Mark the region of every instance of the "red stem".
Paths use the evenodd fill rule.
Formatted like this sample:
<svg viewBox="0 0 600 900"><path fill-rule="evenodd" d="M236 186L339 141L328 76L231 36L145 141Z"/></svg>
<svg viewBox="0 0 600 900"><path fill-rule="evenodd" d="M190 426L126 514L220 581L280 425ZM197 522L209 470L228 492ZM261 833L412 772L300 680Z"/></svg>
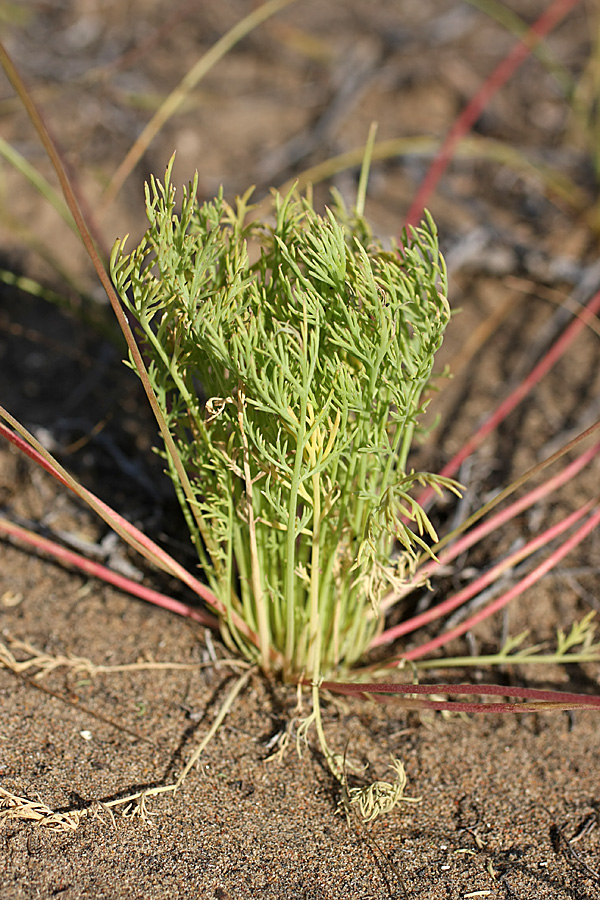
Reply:
<svg viewBox="0 0 600 900"><path fill-rule="evenodd" d="M516 407L567 350L569 346L587 324L593 320L600 309L600 292L597 292L590 300L578 317L574 319L550 349L524 380L496 409L465 444L457 454L444 466L439 474L443 476L451 476L455 474L462 463L483 441ZM420 505L426 506L433 497L435 492L430 488L426 488L419 498Z"/></svg>
<svg viewBox="0 0 600 900"><path fill-rule="evenodd" d="M27 530L0 517L0 531L48 554L54 559L73 566L118 588L123 591L174 613L191 618L207 627L218 629L219 623L217 618L202 610L190 606L135 582L98 563L70 550L55 542Z"/></svg>
<svg viewBox="0 0 600 900"><path fill-rule="evenodd" d="M448 133L413 201L406 218L406 226L415 226L421 218L429 198L449 164L458 142L472 127L491 98L508 80L543 37L552 30L580 0L556 0L519 40L513 49L500 63L458 117Z"/></svg>
<svg viewBox="0 0 600 900"><path fill-rule="evenodd" d="M451 562L486 536L517 516L544 497L575 477L600 451L600 442L594 445L574 460L562 471L506 508L453 542L449 548L437 554L437 560L430 560L418 568L413 578L400 590L391 592L382 599L380 609L385 612L401 599L423 584L435 574L437 570ZM377 638L371 646L382 643L385 632Z"/></svg>
<svg viewBox="0 0 600 900"><path fill-rule="evenodd" d="M129 538L133 546L141 553L145 550L145 555L189 587L228 622L229 618L237 630L254 645L259 646L256 634L234 610L229 613L223 602L205 585L197 579L160 547L91 492L79 485L77 491L60 472L20 435L8 428L4 423L0 422L0 435L2 435L60 482L82 499L115 530L123 532L123 539Z"/></svg>
<svg viewBox="0 0 600 900"><path fill-rule="evenodd" d="M447 684L346 683L342 682L323 682L320 687L329 691L346 695L387 694L429 695L443 693L453 696L468 695L484 696L488 695L510 697L535 701L528 704L476 704L441 701L412 701L416 708L447 709L470 712L504 712L527 711L534 709L566 709L575 708L600 709L600 695L587 695L558 691L552 691L530 688L493 685Z"/></svg>
<svg viewBox="0 0 600 900"><path fill-rule="evenodd" d="M421 658L431 652L470 630L477 624L504 607L513 599L521 594L545 575L590 533L600 522L600 508L598 508L582 526L542 563L532 571L516 585L500 597L453 629L444 633L414 649L403 654L402 658L409 661Z"/></svg>
<svg viewBox="0 0 600 900"><path fill-rule="evenodd" d="M522 547L508 556L461 590L427 611L404 621L385 631L373 640L370 646L373 647L388 643L429 623L454 610L477 594L498 578L502 573L549 543L572 526L591 510L596 501L590 500L580 508L555 525L538 535Z"/></svg>

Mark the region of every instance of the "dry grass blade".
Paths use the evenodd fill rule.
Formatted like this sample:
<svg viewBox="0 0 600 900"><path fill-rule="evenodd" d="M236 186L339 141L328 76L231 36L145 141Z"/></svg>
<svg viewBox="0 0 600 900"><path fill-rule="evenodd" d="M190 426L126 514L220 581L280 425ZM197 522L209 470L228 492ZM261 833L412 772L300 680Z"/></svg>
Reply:
<svg viewBox="0 0 600 900"><path fill-rule="evenodd" d="M424 181L417 192L406 218L406 224L410 225L419 220L429 197L452 159L457 145L461 138L473 125L491 98L525 60L531 51L567 14L580 0L554 0L509 54L499 64L456 120L445 140Z"/></svg>
<svg viewBox="0 0 600 900"><path fill-rule="evenodd" d="M122 186L152 141L167 121L181 106L190 92L217 62L218 62L241 40L264 21L278 12L295 0L268 0L235 25L200 58L184 77L178 86L168 97L143 130L112 178L99 207L99 218L103 215L118 194Z"/></svg>
<svg viewBox="0 0 600 900"><path fill-rule="evenodd" d="M233 658L219 658L206 662L183 663L179 662L146 660L129 663L106 665L93 663L90 659L73 655L60 655L44 653L29 642L15 638L8 631L2 631L6 643L0 642L0 667L5 667L18 674L24 674L32 670L37 670L32 677L37 681L58 669L63 668L69 670L75 675L84 675L94 678L100 674L113 674L117 673L161 670L166 671L192 671L210 668L218 669L221 665L237 669L248 669L250 664L242 660Z"/></svg>
<svg viewBox="0 0 600 900"><path fill-rule="evenodd" d="M76 830L83 814L78 811L66 813L56 812L40 801L22 797L0 787L0 821L5 820L18 819L27 821L40 826L46 827L53 831L61 832L65 831L69 832Z"/></svg>
<svg viewBox="0 0 600 900"><path fill-rule="evenodd" d="M391 768L395 774L393 782L376 781L364 787L348 787L346 777L343 786L343 802L348 816L355 806L360 820L366 823L373 821L381 815L389 812L401 802L410 803L421 803L421 798L408 797L404 795L407 779L405 770L401 761L392 757Z"/></svg>

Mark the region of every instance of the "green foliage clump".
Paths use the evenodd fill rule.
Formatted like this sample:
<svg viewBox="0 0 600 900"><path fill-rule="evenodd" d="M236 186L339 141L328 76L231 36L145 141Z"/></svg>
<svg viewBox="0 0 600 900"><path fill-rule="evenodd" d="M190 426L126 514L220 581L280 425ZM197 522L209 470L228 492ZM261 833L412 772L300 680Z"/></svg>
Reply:
<svg viewBox="0 0 600 900"><path fill-rule="evenodd" d="M267 671L277 669L290 678L304 672L315 681L353 665L382 625L377 602L383 589L408 575L427 539L437 539L427 516L408 494L416 482L454 487L447 479L407 470L407 455L424 406L423 397L450 313L445 295L446 276L431 218L388 252L375 238L361 215L347 213L340 202L320 217L309 200L294 193L274 196L274 224L251 221L248 192L233 209L221 196L199 206L194 182L184 192L181 213L176 213L169 168L163 185L153 178L145 193L149 228L136 250L126 255L123 241L115 245L111 273L124 304L138 323L138 337L149 366L149 376L182 464L164 452L207 581L226 611L222 616L224 637ZM235 627L237 614L257 637L255 643ZM401 552L391 559L397 541Z"/></svg>

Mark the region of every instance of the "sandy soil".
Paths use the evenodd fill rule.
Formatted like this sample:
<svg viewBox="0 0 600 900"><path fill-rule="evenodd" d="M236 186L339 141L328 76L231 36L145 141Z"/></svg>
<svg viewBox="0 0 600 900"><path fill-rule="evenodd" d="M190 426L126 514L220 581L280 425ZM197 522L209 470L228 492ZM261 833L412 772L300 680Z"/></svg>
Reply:
<svg viewBox="0 0 600 900"><path fill-rule="evenodd" d="M0 787L67 818L87 810L77 830L54 829L15 819L0 824L0 897L4 900L103 898L368 900L488 897L492 900L592 900L600 895L600 794L597 716L590 713L441 718L403 712L391 704L325 699L325 726L331 744L385 779L392 752L405 762L409 794L422 802L404 805L371 825L360 826L338 813L339 791L316 748L271 759L278 735L297 724L295 691L253 676L180 792L150 800L150 821L111 815L100 805L172 781L208 730L238 671L214 660L228 653L199 627L3 542L0 547L0 641L17 658L78 656L101 666L157 661L188 667L97 672L63 665L35 679L38 668L0 668ZM210 197L222 181L229 196L255 182L258 195L320 161L363 144L371 120L379 120L379 139L443 135L467 100L514 42L512 36L468 4L446 0L329 3L298 2L247 39L210 73L156 139L99 226L109 246L116 236L143 231L142 182L149 172L161 173L176 147L176 183L200 169L201 193ZM490 104L476 126L479 140L500 142L574 179L582 196L545 192L540 177L478 154L457 159L430 203L452 272L451 303L463 310L451 325L440 363L449 362L456 375L433 405L442 418L432 441L418 451L414 464L441 466L547 344L556 304L570 293L582 302L599 286L594 235L585 214L598 194L589 147L548 71L532 58ZM32 3L22 24L2 26L9 48L34 90L91 205L150 115L202 52L251 7L251 3L86 2ZM121 365L119 349L71 314L3 286L0 303L0 401L54 448L63 463L110 503L193 567L175 504L152 451L153 427L136 381ZM598 417L598 338L583 334L571 351L462 472L470 504L479 502ZM0 200L5 266L43 280L81 307L81 294L99 295L79 247L35 193L7 168ZM552 641L554 633L599 606L600 538L595 534L509 611L448 650L492 652L506 634L531 628L531 642ZM5 516L83 541L115 566L135 566L146 582L189 601L181 589L109 543L103 524L6 446L0 448L0 498ZM431 156L414 152L374 164L367 213L381 235L397 232ZM597 492L597 463L573 485L496 537L447 577L453 588L514 544ZM455 673L451 676L597 692L598 665ZM589 60L593 9L580 3L550 39L549 48L577 79ZM30 127L3 81L0 102L2 134L43 171L48 171ZM469 339L483 321L510 302L510 310L487 344L471 353ZM49 266L14 225L15 217L27 222L55 259ZM333 183L349 198L356 189L356 169L338 174ZM545 2L510 3L530 23L546 6ZM70 289L56 274L57 261L73 276Z"/></svg>

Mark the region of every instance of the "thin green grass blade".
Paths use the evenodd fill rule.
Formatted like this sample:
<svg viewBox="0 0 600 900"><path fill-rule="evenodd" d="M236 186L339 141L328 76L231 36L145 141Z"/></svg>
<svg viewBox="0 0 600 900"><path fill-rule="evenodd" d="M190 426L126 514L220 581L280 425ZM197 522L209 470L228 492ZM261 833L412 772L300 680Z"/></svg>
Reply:
<svg viewBox="0 0 600 900"><path fill-rule="evenodd" d="M195 88L204 76L241 40L262 23L296 0L268 0L238 22L203 55L187 73L176 88L171 92L159 109L145 127L113 176L106 190L98 211L100 218L116 197L127 178L150 144L170 117L178 110L191 90Z"/></svg>
<svg viewBox="0 0 600 900"><path fill-rule="evenodd" d="M34 187L41 195L56 211L72 232L79 237L79 233L74 218L62 198L39 171L34 167L7 141L0 137L0 155Z"/></svg>

